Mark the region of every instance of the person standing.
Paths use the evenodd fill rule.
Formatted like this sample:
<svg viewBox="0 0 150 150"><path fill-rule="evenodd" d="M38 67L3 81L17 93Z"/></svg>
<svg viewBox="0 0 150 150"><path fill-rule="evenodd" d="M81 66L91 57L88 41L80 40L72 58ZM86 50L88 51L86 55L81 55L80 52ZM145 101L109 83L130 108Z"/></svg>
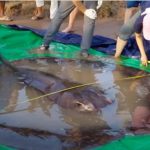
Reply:
<svg viewBox="0 0 150 150"><path fill-rule="evenodd" d="M70 1L61 1L59 7L55 16L48 28L43 40L43 44L41 45L40 50L43 51L48 50L49 46L49 45L53 39L54 36L58 31L65 18L70 14L75 7L84 14L84 18L83 33L81 45L81 50L80 55L86 57L88 56L88 49L90 48L92 40L95 25L95 21L97 17L97 14L96 9L100 8L101 4L102 4L102 0L97 0L89 1L85 0L82 4L82 2L78 0L72 0Z"/></svg>

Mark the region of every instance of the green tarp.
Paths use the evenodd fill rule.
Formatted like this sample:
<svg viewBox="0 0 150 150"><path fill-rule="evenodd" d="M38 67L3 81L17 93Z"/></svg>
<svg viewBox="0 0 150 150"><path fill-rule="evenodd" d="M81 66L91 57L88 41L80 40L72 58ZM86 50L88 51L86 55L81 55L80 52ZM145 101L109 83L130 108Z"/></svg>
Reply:
<svg viewBox="0 0 150 150"><path fill-rule="evenodd" d="M138 136L126 136L123 138L119 140L115 141L112 142L103 146L92 149L93 150L150 150L150 135L144 135L140 136L140 135Z"/></svg>
<svg viewBox="0 0 150 150"><path fill-rule="evenodd" d="M0 145L0 150L17 150L3 145Z"/></svg>

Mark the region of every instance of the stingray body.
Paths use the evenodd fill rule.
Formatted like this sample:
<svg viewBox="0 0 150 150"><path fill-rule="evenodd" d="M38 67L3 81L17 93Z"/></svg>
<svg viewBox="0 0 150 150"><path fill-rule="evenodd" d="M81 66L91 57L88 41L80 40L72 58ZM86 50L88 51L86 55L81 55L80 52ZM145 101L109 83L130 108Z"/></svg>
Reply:
<svg viewBox="0 0 150 150"><path fill-rule="evenodd" d="M72 90L61 92L47 96L47 97L55 103L64 108L78 110L76 111L91 112L101 110L99 109L107 105L112 103L112 101L108 99L102 91L96 87L90 86L85 86L87 87L77 88ZM50 93L71 87L80 84L75 83L71 83L63 80L55 76L48 74L48 75L44 73L37 71L29 70L31 69L18 68L12 65L1 56L0 57L0 61L2 62L12 70L15 72L18 77L18 80L23 82L25 85L30 86L36 89L45 94Z"/></svg>

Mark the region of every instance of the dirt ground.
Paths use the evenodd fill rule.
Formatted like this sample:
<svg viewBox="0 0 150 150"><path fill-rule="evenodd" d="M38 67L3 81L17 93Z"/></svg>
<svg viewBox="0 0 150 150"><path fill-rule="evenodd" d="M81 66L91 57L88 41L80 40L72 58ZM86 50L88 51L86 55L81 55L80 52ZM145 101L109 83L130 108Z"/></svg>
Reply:
<svg viewBox="0 0 150 150"><path fill-rule="evenodd" d="M120 28L123 22L124 10L124 4L123 2L115 1L116 2L110 1L112 2L104 2L103 6L100 10L98 14L99 14L98 18L96 22L95 30L95 34L103 35L112 38L116 38ZM31 18L35 9L35 3L34 1L30 2L7 2L6 5L6 14L13 17L14 19L14 21L8 22L0 21L0 23L5 24L16 24L34 27L35 28L46 29L48 26L50 22L49 15L49 8L50 4L49 2L45 2L45 8L44 6L45 12L45 18L41 20L35 21L31 20ZM81 14L79 14L77 18L75 23L74 28L75 33L82 34L83 15ZM60 29L60 30L64 29L67 26L68 20L67 18L66 20L62 25Z"/></svg>

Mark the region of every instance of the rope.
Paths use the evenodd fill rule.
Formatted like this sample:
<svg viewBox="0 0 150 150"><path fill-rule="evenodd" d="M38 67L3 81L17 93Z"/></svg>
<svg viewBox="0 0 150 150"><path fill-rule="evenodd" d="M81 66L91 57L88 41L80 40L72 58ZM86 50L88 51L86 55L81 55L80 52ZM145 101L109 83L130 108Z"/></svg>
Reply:
<svg viewBox="0 0 150 150"><path fill-rule="evenodd" d="M83 87L91 85L99 84L101 82L90 82L92 83L88 83L84 84L71 87L64 89L49 93L42 95L41 96L26 100L16 104L9 105L9 106L4 108L3 110L10 108L10 107L22 104L36 100L42 98L52 95L67 91L72 90L74 89ZM150 76L150 74L146 74L148 75L142 75L129 77L120 79L116 79L115 81L122 81L126 80L137 79Z"/></svg>

